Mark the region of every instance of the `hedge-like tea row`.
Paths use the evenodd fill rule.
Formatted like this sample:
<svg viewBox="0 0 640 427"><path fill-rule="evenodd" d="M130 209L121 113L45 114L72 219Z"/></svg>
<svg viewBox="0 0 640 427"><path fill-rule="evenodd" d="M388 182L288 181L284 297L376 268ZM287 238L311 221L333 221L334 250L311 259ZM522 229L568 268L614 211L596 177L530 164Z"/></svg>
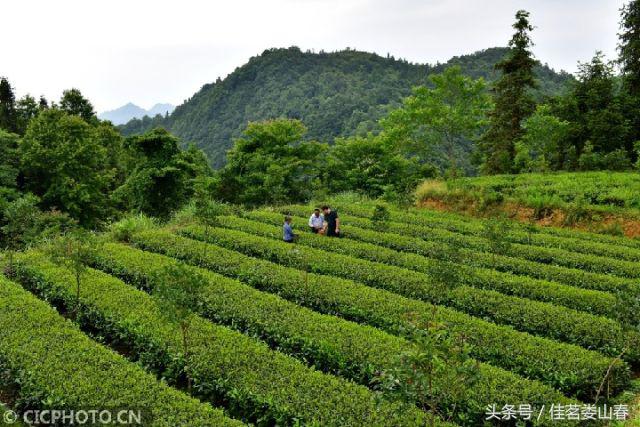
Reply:
<svg viewBox="0 0 640 427"><path fill-rule="evenodd" d="M207 237L210 242L248 255L270 260L283 265L358 281L373 287L388 290L401 295L451 307L475 316L492 319L495 323L512 325L519 330L579 345L614 355L619 353L632 342L640 343L640 334L634 331L625 331L619 323L609 319L550 304L506 295L493 291L475 288L464 285L453 287L432 283L427 275L401 268L359 259L352 257L272 240L230 229L210 228ZM636 347L628 354L629 360L639 360L640 347ZM181 233L199 237L193 226L182 229Z"/></svg>
<svg viewBox="0 0 640 427"><path fill-rule="evenodd" d="M240 422L227 418L221 410L217 410L165 385L133 363L90 339L48 305L9 280L0 277L0 372L5 380L10 379L11 384L17 391L16 409L86 409L91 408L143 410L154 421L147 425L171 427L176 426L241 426Z"/></svg>
<svg viewBox="0 0 640 427"><path fill-rule="evenodd" d="M495 271L483 268L478 268L431 259L415 254L400 252L371 244L345 239L329 239L310 233L304 233L299 236L298 244L343 254L405 268L428 274L437 266L441 268L455 268L459 274L455 275L461 282L477 288L492 289L505 294L551 303L616 319L619 313L616 309L617 300L614 295L600 291L586 290L550 282ZM282 240L282 232L280 227L236 217L218 217L219 227L237 230L265 237ZM189 233L202 240L204 236L203 227L190 229ZM277 223L277 219L273 218L272 223Z"/></svg>
<svg viewBox="0 0 640 427"><path fill-rule="evenodd" d="M369 424L374 425L402 425L413 426L424 423L425 415L416 408L378 401L373 393L366 388L345 380L318 372L283 354L269 349L266 345L235 331L216 325L199 317L193 317L189 331L189 372L194 384L193 390L204 398L224 401L233 415L262 424L284 424L309 423L345 425ZM81 290L81 304L82 320L106 336L126 344L131 352L164 377L177 380L186 367L179 326L168 321L152 297L102 272L90 269L85 276ZM45 297L67 307L76 305L74 276L70 271L54 264L38 253L29 253L18 258L17 274L24 283L31 286Z"/></svg>
<svg viewBox="0 0 640 427"><path fill-rule="evenodd" d="M561 249L526 245L513 242L504 254L545 264L551 264L580 269L596 273L611 274L626 278L640 278L640 265L632 262L588 254L576 253ZM411 235L428 240L456 245L485 252L489 252L490 247L486 239L476 236L465 236L445 230L391 222L389 226L389 231L402 234ZM361 218L349 217L348 221L362 227L373 227L370 220Z"/></svg>
<svg viewBox="0 0 640 427"><path fill-rule="evenodd" d="M402 222L418 223L414 221L429 221L433 225L439 224L444 228L468 234L474 234L482 228L483 220L452 212L444 212L431 209L410 209L406 211L390 208L392 219ZM534 226L533 234L543 237L550 236L569 239L577 239L583 241L636 249L640 249L640 240L602 234L567 228L556 227ZM375 203L361 203L340 206L340 211L351 215L370 218L375 207ZM524 226L514 221L513 228L525 232ZM309 212L316 206L304 206L305 213ZM294 205L298 208L302 205Z"/></svg>
<svg viewBox="0 0 640 427"><path fill-rule="evenodd" d="M596 273L613 274L625 278L640 278L640 264L636 263L593 255L569 252L565 250L512 243L505 254L513 257L525 259L544 264L552 264L590 271ZM416 237L429 241L454 245L465 248L488 253L490 248L487 239L475 236L468 236L457 234L447 230L394 222L388 222L385 226L385 230L392 233ZM341 216L344 223L363 228L375 229L375 225L368 219L350 216ZM287 207L282 210L303 216L304 212L301 208L293 208Z"/></svg>
<svg viewBox="0 0 640 427"><path fill-rule="evenodd" d="M506 237L511 242L554 248L565 249L569 251L596 255L630 261L640 261L640 248L618 245L616 241L603 242L583 239L578 236L569 237L535 232L529 233L523 230L519 223L514 223ZM481 235L484 228L484 221L468 219L464 222L454 219L436 215L421 215L413 213L391 210L391 220L398 222L445 229L450 231L467 235ZM356 216L367 218L371 216L373 209L367 210L357 206L345 206L341 211Z"/></svg>
<svg viewBox="0 0 640 427"><path fill-rule="evenodd" d="M581 288L599 290L616 293L625 290L640 292L640 287L636 281L615 276L586 272L582 270L540 263L512 257L486 253L462 248L460 252L463 263L479 267L484 267L501 271L560 283ZM385 232L354 226L350 224L341 225L345 238L369 243L405 252L416 253L430 258L441 259L446 258L446 249L448 245L424 240L420 238ZM270 212L254 211L244 214L249 218L265 221L280 221L282 215Z"/></svg>
<svg viewBox="0 0 640 427"><path fill-rule="evenodd" d="M256 288L277 294L284 298L325 313L334 314L350 319L375 326L395 334L408 326L412 317L436 320L450 325L452 329L468 338L476 358L518 373L526 377L536 378L568 393L590 398L598 387L611 360L595 352L521 332L461 313L445 307L438 307L422 301L412 300L390 292L373 288L348 280L308 273L244 255L239 253L212 245L207 245L206 256L203 251L205 244L161 230L151 230L135 234L131 240L142 248L172 256L194 264L202 265L223 275L236 278ZM625 388L629 377L628 369L624 363L614 362L613 367L613 389Z"/></svg>
<svg viewBox="0 0 640 427"><path fill-rule="evenodd" d="M404 340L371 327L351 322L334 316L324 315L300 306L272 294L263 292L238 281L201 268L190 266L192 272L206 278L210 285L204 290L202 305L196 309L200 315L239 330L251 336L257 336L284 351L310 361L317 367L366 383L372 380L378 368L391 362L390 355L399 354L408 343ZM147 291L152 290L156 284L157 273L167 266L183 263L167 256L145 251L119 243L106 243L96 256L95 263L96 267Z"/></svg>
<svg viewBox="0 0 640 427"><path fill-rule="evenodd" d="M207 278L209 285L205 292L199 314L269 341L288 353L293 353L304 359L308 359L316 366L326 367L368 385L373 378L373 372L389 369L402 352L413 348L413 344L374 328L350 322L334 316L323 315L284 300L274 295L261 292L239 282L196 267L190 267L193 272ZM496 367L480 364L480 380L470 387L464 399L454 403L468 418L472 415L474 422L482 422L485 408L477 402L498 402L502 405L509 402L533 400L539 402L563 399L558 392L537 382L528 381ZM130 280L140 287L153 288L157 274L164 268L179 262L174 259L121 245L108 244L104 246L97 262L100 267Z"/></svg>

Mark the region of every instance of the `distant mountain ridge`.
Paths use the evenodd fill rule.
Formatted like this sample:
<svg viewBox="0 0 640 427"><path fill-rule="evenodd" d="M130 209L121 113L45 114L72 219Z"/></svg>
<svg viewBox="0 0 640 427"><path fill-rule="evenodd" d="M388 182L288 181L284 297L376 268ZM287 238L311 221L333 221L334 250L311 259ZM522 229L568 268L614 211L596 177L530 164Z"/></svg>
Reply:
<svg viewBox="0 0 640 427"><path fill-rule="evenodd" d="M163 116L168 113L171 114L175 108L172 104L164 103L158 103L148 110L146 110L132 103L127 103L119 108L101 113L99 114L99 118L103 120L108 120L117 125L121 125L126 123L133 119L140 119L145 116L154 117L159 114Z"/></svg>
<svg viewBox="0 0 640 427"><path fill-rule="evenodd" d="M475 78L482 77L491 82L498 78L493 66L508 52L508 48L492 48L469 55L455 57L444 64L414 64L404 60L349 49L330 53L302 52L297 46L285 49L270 49L251 59L226 77L204 85L199 91L181 105L167 118L162 117L135 119L119 128L126 135L137 134L158 126L168 129L187 143L193 142L207 154L212 165L217 168L224 164L226 152L249 122L280 117L299 118L309 128L308 138L330 142L336 137L354 135L378 130L377 121L409 94L413 86L427 83L427 77L452 65L459 65L464 73ZM562 91L573 78L570 74L555 71L545 65L536 68L539 86L535 93L537 97L556 94Z"/></svg>

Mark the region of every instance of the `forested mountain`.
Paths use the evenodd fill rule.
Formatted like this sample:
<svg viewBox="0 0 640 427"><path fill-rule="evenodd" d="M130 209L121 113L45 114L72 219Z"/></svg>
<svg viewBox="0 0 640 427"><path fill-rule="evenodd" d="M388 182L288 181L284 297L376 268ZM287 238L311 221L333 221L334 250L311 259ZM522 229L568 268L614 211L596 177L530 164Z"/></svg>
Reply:
<svg viewBox="0 0 640 427"><path fill-rule="evenodd" d="M185 141L192 142L205 151L213 166L220 167L224 162L225 153L249 122L279 117L296 118L302 120L309 130L307 138L330 142L337 136L348 136L377 130L377 121L392 107L397 107L402 98L409 95L413 86L427 83L427 75L441 71L449 65L459 65L465 74L493 81L497 77L492 67L507 53L507 48L493 48L465 56L455 57L445 64L414 64L390 56L382 57L376 54L351 50L329 53L303 52L295 46L287 49L270 49L251 59L224 79L203 86L196 94L181 105L167 118L162 117L135 119L121 127L122 133L129 135L143 132L157 126L165 127ZM536 68L539 81L538 96L559 93L572 77L565 73L557 73L548 67L542 66Z"/></svg>

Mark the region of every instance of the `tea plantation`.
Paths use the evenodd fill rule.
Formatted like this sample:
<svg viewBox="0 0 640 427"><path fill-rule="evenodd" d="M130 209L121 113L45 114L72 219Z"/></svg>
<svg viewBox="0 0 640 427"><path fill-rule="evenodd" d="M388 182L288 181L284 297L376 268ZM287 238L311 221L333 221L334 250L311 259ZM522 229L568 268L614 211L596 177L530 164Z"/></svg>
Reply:
<svg viewBox="0 0 640 427"><path fill-rule="evenodd" d="M149 426L283 425L414 426L431 425L612 425L635 417L640 359L640 240L473 218L428 210L388 208L388 217L373 218L374 202L338 205L342 238L330 238L308 232L306 223L313 206L298 205L225 212L203 225L191 217L163 225L133 219L98 237L99 245L81 265L60 261L47 244L5 258L5 275L0 282L0 401L19 414L35 409L134 407L144 409ZM174 291L190 280L195 299L181 293L178 303L167 304L159 295L167 286ZM298 238L294 245L282 241L283 215L291 215Z"/></svg>

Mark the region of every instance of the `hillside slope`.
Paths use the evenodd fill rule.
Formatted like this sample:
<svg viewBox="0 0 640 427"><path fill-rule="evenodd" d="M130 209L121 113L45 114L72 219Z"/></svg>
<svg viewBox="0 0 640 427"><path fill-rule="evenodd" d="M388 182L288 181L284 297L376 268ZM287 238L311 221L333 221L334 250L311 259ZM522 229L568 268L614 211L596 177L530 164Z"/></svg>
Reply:
<svg viewBox="0 0 640 427"><path fill-rule="evenodd" d="M425 206L445 210L489 216L505 214L524 221L534 220L540 225L566 226L604 233L640 237L640 174L632 172L562 172L545 174L539 173L462 178L446 181L427 181L417 189L418 202Z"/></svg>
<svg viewBox="0 0 640 427"><path fill-rule="evenodd" d="M495 80L493 66L506 52L506 48L494 48L473 54L454 58L445 65L412 64L404 60L351 50L329 53L302 52L298 48L270 49L251 59L224 79L204 85L194 96L181 105L166 119L158 117L132 121L120 128L127 135L142 132L156 126L166 127L185 141L193 142L205 151L214 167L224 164L224 154L246 126L247 122L285 116L302 120L309 129L308 138L331 142L337 136L347 136L376 129L376 121L389 109L410 93L412 86L425 83L429 74L442 71L447 65L459 65L467 75ZM547 67L539 67L538 72L541 82L538 95L558 93L572 76L564 73L556 73Z"/></svg>

